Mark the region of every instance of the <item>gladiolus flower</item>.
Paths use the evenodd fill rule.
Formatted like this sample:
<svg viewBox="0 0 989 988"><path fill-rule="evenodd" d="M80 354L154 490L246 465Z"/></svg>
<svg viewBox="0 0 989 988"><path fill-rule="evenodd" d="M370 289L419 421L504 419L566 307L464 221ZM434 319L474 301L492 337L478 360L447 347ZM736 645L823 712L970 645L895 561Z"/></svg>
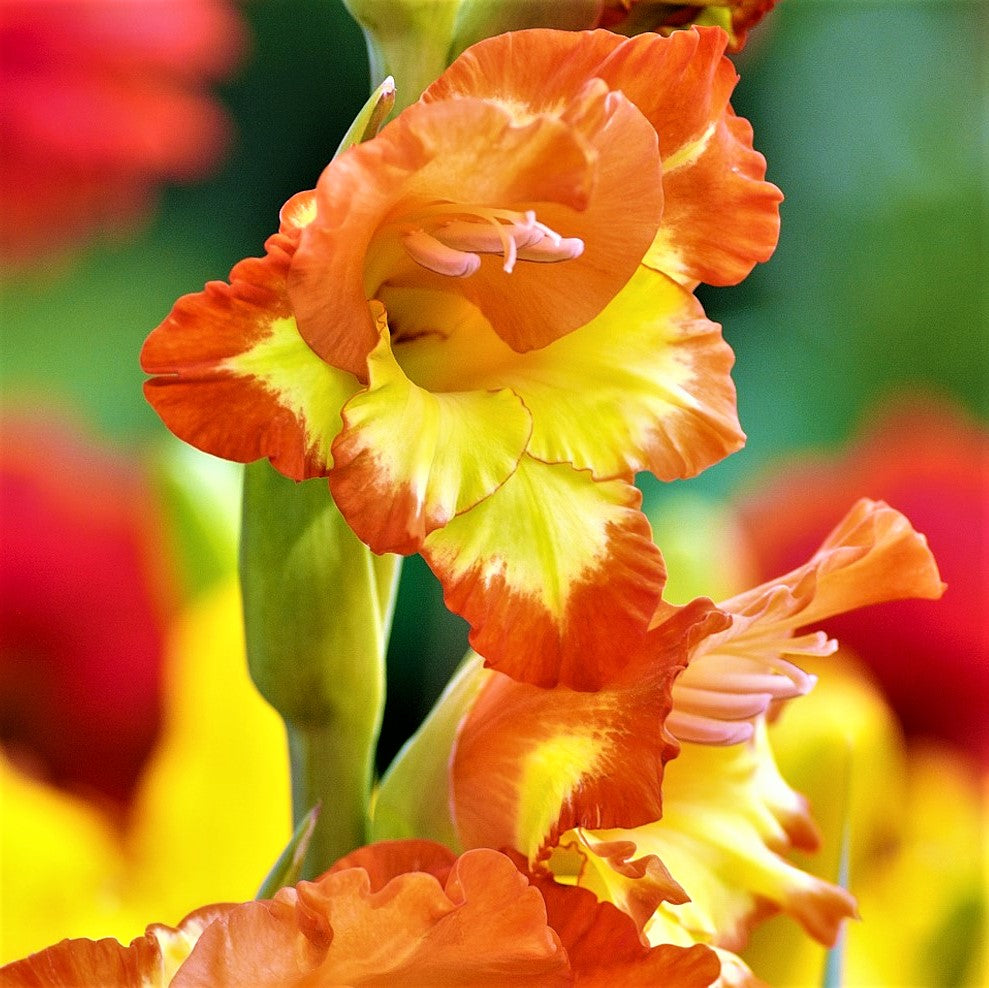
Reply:
<svg viewBox="0 0 989 988"><path fill-rule="evenodd" d="M244 43L244 27L227 0L74 0L70 3L51 3L44 0L4 0L0 7L0 248L0 258L22 260L76 241L92 230L126 221L144 209L155 186L163 181L198 178L212 165L225 142L229 128L221 108L201 91L205 82L228 75Z"/></svg>
<svg viewBox="0 0 989 988"><path fill-rule="evenodd" d="M66 941L0 970L4 985L140 984L154 983L175 988L234 985L270 986L311 985L465 985L523 984L545 986L666 983L677 988L703 988L717 977L718 961L708 949L643 946L628 918L584 891L530 883L507 856L490 849L471 850L458 858L444 847L421 840L369 845L344 858L319 879L279 891L271 900L207 907L192 913L175 930L155 924L126 948L115 941Z"/></svg>
<svg viewBox="0 0 989 988"><path fill-rule="evenodd" d="M937 607L924 600L899 600L863 614L842 615L829 620L824 627L858 655L875 677L910 737L933 736L962 747L989 765L989 625L984 614L989 591L989 438L986 428L946 402L916 398L897 401L872 418L862 436L844 455L805 457L789 466L778 483L746 498L740 508L761 575L792 566L835 520L834 505L852 492L865 492L900 506L927 535L949 590Z"/></svg>
<svg viewBox="0 0 989 988"><path fill-rule="evenodd" d="M468 664L384 781L376 809L385 829L423 826L457 846L511 846L565 881L586 886L632 915L652 943L708 943L728 951L740 949L757 918L778 908L791 914L819 941L833 943L842 920L854 913L854 902L846 891L805 873L783 857L790 848L814 849L818 835L805 803L779 775L765 734L767 715L814 684L791 659L829 653L835 647L824 635L800 631L838 612L902 596L937 597L943 588L925 541L900 514L884 504L859 501L807 564L776 580L714 606L701 600L681 608L662 605L650 633L654 648L646 662L627 665L628 678L593 694L540 689ZM446 783L437 785L439 802L449 806L449 824L441 822L443 810L403 809L422 797L408 792L412 778L436 779L427 764L445 750ZM728 958L741 977L745 965Z"/></svg>
<svg viewBox="0 0 989 988"><path fill-rule="evenodd" d="M146 395L173 433L207 451L240 462L266 457L289 478L328 476L334 499L354 530L375 552L422 553L444 585L448 605L472 623L472 643L491 665L526 682L594 689L639 637L659 599L665 575L631 478L643 468L666 480L695 474L740 446L729 350L690 293L699 281L733 284L771 253L777 237L779 191L763 181L764 161L751 147L751 128L727 104L735 79L719 30L625 40L610 33L522 32L478 43L377 137L347 151L327 167L314 191L289 200L265 258L239 263L230 281L181 300L145 344Z"/></svg>

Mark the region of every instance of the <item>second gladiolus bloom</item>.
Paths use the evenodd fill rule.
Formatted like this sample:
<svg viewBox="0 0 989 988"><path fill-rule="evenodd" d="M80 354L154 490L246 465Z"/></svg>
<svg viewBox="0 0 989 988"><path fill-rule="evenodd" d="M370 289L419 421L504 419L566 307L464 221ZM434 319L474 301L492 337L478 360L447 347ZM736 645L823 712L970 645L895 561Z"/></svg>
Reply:
<svg viewBox="0 0 989 988"><path fill-rule="evenodd" d="M736 79L723 32L713 29L625 39L607 32L530 31L500 36L474 46L376 137L345 151L326 168L315 189L290 199L263 258L238 263L229 279L179 301L142 351L149 399L173 433L208 452L241 462L265 458L296 481L325 475L340 512L374 552L421 553L442 581L448 605L472 624L472 644L494 668L536 685L596 689L634 646L658 603L666 575L631 480L642 469L666 481L695 474L741 446L729 349L692 294L697 283L734 284L772 253L777 238L779 190L764 181L764 159L751 148L751 128L727 103Z"/></svg>

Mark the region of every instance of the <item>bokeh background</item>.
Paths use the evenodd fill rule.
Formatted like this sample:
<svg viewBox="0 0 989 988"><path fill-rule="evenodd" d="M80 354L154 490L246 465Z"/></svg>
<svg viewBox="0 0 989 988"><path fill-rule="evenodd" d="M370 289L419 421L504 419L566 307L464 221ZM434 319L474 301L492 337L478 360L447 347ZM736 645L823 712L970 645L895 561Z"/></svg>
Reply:
<svg viewBox="0 0 989 988"><path fill-rule="evenodd" d="M983 0L783 0L736 59L742 77L733 106L751 120L771 178L784 192L782 237L776 255L738 288L699 291L710 317L720 322L737 355L735 375L748 447L694 481L665 486L644 478L645 503L667 533L692 524L684 505L722 504L768 487L787 458L813 449L837 456L892 400L922 392L984 428L989 419L989 24ZM251 40L237 72L216 88L234 123L231 146L211 178L196 184L166 185L145 223L2 272L0 286L2 412L7 423L23 413L68 414L113 449L142 464L170 462L180 475L194 477L208 468L187 459L175 468L175 444L143 399L138 355L142 341L180 295L220 278L242 257L259 255L286 198L314 183L369 89L362 35L336 0L257 0L241 7ZM383 765L421 719L465 650L466 626L444 609L436 580L415 557L404 568L389 658L389 698L380 760ZM203 588L229 561L225 548L205 544L187 500L165 497L168 526L185 594ZM72 488L80 472L46 451L43 437L37 444L53 483ZM989 601L975 600L973 635L983 635ZM209 496L229 491L228 512L235 512L236 480L225 479ZM985 547L971 521L974 559L985 561Z"/></svg>

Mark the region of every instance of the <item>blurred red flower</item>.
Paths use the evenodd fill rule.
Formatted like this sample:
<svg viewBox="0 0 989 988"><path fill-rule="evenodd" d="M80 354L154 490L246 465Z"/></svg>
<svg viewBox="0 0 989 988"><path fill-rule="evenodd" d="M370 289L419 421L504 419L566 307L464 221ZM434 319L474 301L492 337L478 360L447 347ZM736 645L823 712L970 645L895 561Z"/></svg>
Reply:
<svg viewBox="0 0 989 988"><path fill-rule="evenodd" d="M0 743L22 767L56 785L122 805L130 796L159 729L164 628L178 597L161 546L161 523L145 477L134 463L88 439L62 421L5 417L0 455L0 514L3 518L0 560Z"/></svg>
<svg viewBox="0 0 989 988"><path fill-rule="evenodd" d="M222 149L230 129L222 109L202 91L205 83L228 74L245 45L245 28L227 0L0 0L0 245L0 260L23 261L66 245L96 229L129 221L145 208L155 185L164 180L184 181L201 177Z"/></svg>
<svg viewBox="0 0 989 988"><path fill-rule="evenodd" d="M826 630L862 658L877 679L909 735L930 735L958 744L989 764L989 429L943 400L903 399L882 409L847 454L808 458L787 468L782 481L744 501L742 509L762 578L791 568L801 561L851 502L860 495L883 499L907 515L928 540L948 588L941 601L903 600L858 611L827 621Z"/></svg>

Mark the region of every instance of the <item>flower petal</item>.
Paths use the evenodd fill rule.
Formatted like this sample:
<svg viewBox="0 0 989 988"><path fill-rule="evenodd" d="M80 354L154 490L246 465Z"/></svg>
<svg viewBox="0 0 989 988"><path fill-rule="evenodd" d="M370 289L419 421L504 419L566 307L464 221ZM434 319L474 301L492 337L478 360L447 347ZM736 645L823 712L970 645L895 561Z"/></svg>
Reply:
<svg viewBox="0 0 989 988"><path fill-rule="evenodd" d="M533 879L545 899L550 924L558 932L569 957L575 976L575 984L585 988L611 988L617 984L631 988L653 988L658 985L674 985L678 988L705 988L717 978L720 965L714 952L701 945L685 948L666 944L650 947L643 943L629 917L608 902L600 902L584 888L562 885L538 876Z"/></svg>
<svg viewBox="0 0 989 988"><path fill-rule="evenodd" d="M522 982L541 986L563 984L568 960L557 936L548 928L542 896L504 855L487 848L467 853L453 863L443 886L432 874L419 871L396 875L375 892L367 872L359 866L329 872L318 880L280 891L273 900L243 904L206 931L173 982L174 988L195 986L312 984L507 985Z"/></svg>
<svg viewBox="0 0 989 988"><path fill-rule="evenodd" d="M513 91L491 99L465 97L412 105L374 139L349 150L329 164L317 186L318 216L304 231L290 277L290 292L304 337L324 359L363 378L365 357L378 341L364 300L377 296L382 285L429 288L463 295L485 313L501 336L517 351L539 347L587 322L600 311L630 277L655 235L663 203L655 135L648 123L629 102L598 82L584 88L583 82L564 99L565 110L534 114L515 104ZM485 255L471 277L452 277L423 267L406 251L401 239L440 206L453 218L459 205L467 215L476 209L534 210L536 219L563 237L582 240L585 250L579 257L551 264L521 262L507 272L500 257Z"/></svg>
<svg viewBox="0 0 989 988"><path fill-rule="evenodd" d="M83 985L112 985L121 988L144 988L148 985L160 985L161 957L160 947L150 938L145 936L136 939L127 947L112 938L98 940L68 939L6 966L0 972L4 988L78 988Z"/></svg>
<svg viewBox="0 0 989 988"><path fill-rule="evenodd" d="M781 779L765 734L765 722L760 720L752 742L724 748L685 743L678 758L667 767L664 783L664 818L657 823L611 836L634 841L640 854L657 854L692 900L681 905L662 902L646 931L651 943L682 942L684 931L693 939L735 951L744 945L751 923L770 910L781 909L795 917L814 938L833 945L842 921L856 914L854 900L848 892L803 871L780 856L793 846L812 850L816 831L803 800Z"/></svg>
<svg viewBox="0 0 989 988"><path fill-rule="evenodd" d="M596 477L622 476L647 469L664 481L693 476L741 447L745 440L737 419L735 389L729 374L734 358L717 325L705 319L698 301L668 277L642 267L602 314L587 325L539 351L521 355L508 367L489 372L487 380L515 389L532 413L534 428L529 450L533 456L551 462L569 462L579 469L590 469Z"/></svg>
<svg viewBox="0 0 989 988"><path fill-rule="evenodd" d="M664 219L646 262L691 287L701 280L714 285L739 282L757 262L769 258L778 238L780 192L764 180L765 160L751 147L751 127L735 116L728 102L737 77L731 62L723 55L729 37L717 28L696 28L663 37L650 33L627 39L606 31L584 32L521 31L511 34L506 41L491 38L472 47L424 95L423 99L445 99L462 92L495 99L505 92L527 92L529 112L549 111L587 79L600 78L613 90L620 90L646 117L657 132L663 164Z"/></svg>
<svg viewBox="0 0 989 988"><path fill-rule="evenodd" d="M531 416L517 396L508 390L431 394L405 377L392 352L388 327L382 314L378 344L368 358L369 386L346 403L343 413L344 428L332 446L334 465L329 482L337 505L357 535L376 552L410 553L418 550L427 535L489 496L515 472L531 431Z"/></svg>
<svg viewBox="0 0 989 988"><path fill-rule="evenodd" d="M809 562L776 580L736 596L722 605L727 610L743 614L762 609L773 588L782 585L789 588L790 594L779 600L775 615L781 627L796 628L823 620L836 614L873 604L908 597L937 599L945 590L925 537L914 530L906 517L883 502L863 498L858 501L831 533Z"/></svg>
<svg viewBox="0 0 989 988"><path fill-rule="evenodd" d="M328 473L330 444L340 427L339 409L360 385L353 377L323 363L299 336L286 291L286 275L296 245L291 225L299 196L289 202L294 212L283 218L283 232L268 239L265 258L243 260L231 270L230 283L212 282L201 293L184 296L146 341L141 356L143 370L155 376L144 384L145 395L173 434L206 452L242 463L267 457L282 474L297 480Z"/></svg>
<svg viewBox="0 0 989 988"><path fill-rule="evenodd" d="M662 724L671 705L670 687L693 642L727 620L707 601L697 601L642 639L627 668L595 692L579 692L564 686L546 690L493 672L459 731L451 762L451 794L457 833L464 846L511 846L534 860L560 833L576 826L594 828L638 825L660 818L663 765L677 750Z"/></svg>
<svg viewBox="0 0 989 988"><path fill-rule="evenodd" d="M613 903L631 918L640 932L661 902L683 903L690 899L657 856L653 854L639 855L634 841L621 839L603 840L583 828L576 828L560 836L559 844L553 849L546 864L556 879L567 884L574 883L593 892L599 900Z"/></svg>
<svg viewBox="0 0 989 988"><path fill-rule="evenodd" d="M117 988L168 988L176 970L193 950L204 930L217 920L226 916L233 906L220 904L202 907L189 914L174 928L160 924L149 924L144 935L136 938L126 947L114 939L67 939L0 969L0 982L7 988L78 988L91 985L105 985Z"/></svg>
<svg viewBox="0 0 989 988"><path fill-rule="evenodd" d="M426 539L422 554L443 583L447 605L472 623L471 643L490 666L520 680L546 686L562 683L577 689L597 689L613 669L627 663L629 648L637 645L655 608L665 577L661 556L651 540L648 523L638 509L642 495L625 481L595 482L590 475L563 464L547 464L524 455L512 477L491 496Z"/></svg>
<svg viewBox="0 0 989 988"><path fill-rule="evenodd" d="M775 580L733 597L719 605L733 616L730 629L701 641L674 687L674 707L667 726L680 740L711 744L735 744L752 736L755 720L765 715L773 705L807 693L817 681L792 661L832 654L838 645L820 629L796 635L795 631L839 613L867 605L910 596L937 598L944 589L925 538L914 531L905 516L884 504L863 499L855 505L808 563Z"/></svg>

